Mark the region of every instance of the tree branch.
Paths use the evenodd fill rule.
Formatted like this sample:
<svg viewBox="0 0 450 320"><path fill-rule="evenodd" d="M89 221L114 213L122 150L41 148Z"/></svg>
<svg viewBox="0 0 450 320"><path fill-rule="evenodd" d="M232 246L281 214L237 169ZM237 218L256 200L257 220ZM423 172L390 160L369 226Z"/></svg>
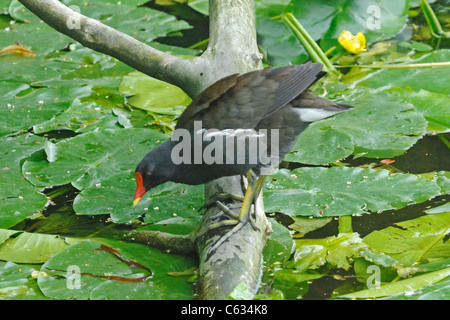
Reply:
<svg viewBox="0 0 450 320"><path fill-rule="evenodd" d="M232 73L243 73L262 68L261 55L258 50L257 43L253 0L210 0L210 41L207 49L201 57L185 60L157 50L125 34L107 26L96 20L82 15L68 8L56 0L18 0L27 8L52 27L93 50L107 54L148 75L178 86L193 98L214 82ZM257 291L261 270L262 252L267 238L271 231L271 227L264 214L262 197L258 197L255 210L257 231L247 224L220 246L211 256L207 255L208 250L226 230L222 228L208 232L196 239L197 232L201 232L212 223L210 217L220 212L220 208L212 207L207 210L196 232L188 236L179 237L156 232L130 233L134 241L149 244L178 253L192 252L193 247L199 254L199 272L198 285L200 289L199 296L203 299L224 299L242 281L252 293ZM205 198L209 199L216 192L242 194L240 178L236 176L214 180L206 185ZM68 28L68 20L79 20L79 28ZM234 212L238 215L240 205L231 204Z"/></svg>
<svg viewBox="0 0 450 320"><path fill-rule="evenodd" d="M199 253L199 271L198 278L199 298L204 299L225 299L240 282L245 283L250 292L255 293L258 288L261 271L262 252L272 228L265 216L262 197L259 196L255 210L257 231L248 223L219 247L210 257L207 253L209 248L229 229L223 228L210 231L197 240L197 249ZM261 57L257 45L254 6L253 0L210 0L210 40L207 51L201 56L211 62L212 72L208 75L211 79L210 83L223 77L235 73L243 73L262 68ZM229 193L243 195L240 177L234 176L215 180L205 185L205 199L210 199L215 193ZM205 212L199 227L199 232L206 230L212 222L210 218L220 212L219 207L212 207ZM241 203L234 203L229 205L238 216Z"/></svg>

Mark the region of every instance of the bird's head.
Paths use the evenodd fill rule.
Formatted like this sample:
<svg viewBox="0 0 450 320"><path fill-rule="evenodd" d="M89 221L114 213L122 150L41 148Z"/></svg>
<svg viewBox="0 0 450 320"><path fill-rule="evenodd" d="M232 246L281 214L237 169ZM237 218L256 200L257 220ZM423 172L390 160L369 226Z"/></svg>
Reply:
<svg viewBox="0 0 450 320"><path fill-rule="evenodd" d="M170 169L162 158L160 151L156 148L148 153L141 161L137 166L135 171L136 185L136 189L133 201L133 206L135 206L142 198L146 192L155 187L161 184L170 180Z"/></svg>

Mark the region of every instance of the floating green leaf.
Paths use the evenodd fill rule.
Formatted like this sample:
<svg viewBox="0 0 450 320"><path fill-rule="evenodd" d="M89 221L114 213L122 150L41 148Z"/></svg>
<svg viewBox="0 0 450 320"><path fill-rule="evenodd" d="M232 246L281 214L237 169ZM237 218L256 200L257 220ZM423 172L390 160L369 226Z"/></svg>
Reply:
<svg viewBox="0 0 450 320"><path fill-rule="evenodd" d="M16 224L35 212L42 210L48 199L38 191L40 190L22 178L21 168L22 162L36 152L44 147L44 139L35 135L25 134L13 137L4 137L0 139L0 149L2 153L0 160L0 228L8 228Z"/></svg>
<svg viewBox="0 0 450 320"><path fill-rule="evenodd" d="M268 54L270 63L276 65L291 63L297 64L306 61L307 57L298 40L294 38L292 32L277 19L282 13L291 12L297 18L314 40L318 41L323 50L327 50L334 46L339 46L337 38L344 29L354 33L363 32L367 39L368 44L390 37L400 32L406 23L408 4L406 0L393 2L388 0L381 0L376 3L368 0L341 0L337 2L332 2L324 0L318 1L303 1L299 0L287 1L280 0L266 1L255 1L257 20L258 34L261 39L261 43Z"/></svg>
<svg viewBox="0 0 450 320"><path fill-rule="evenodd" d="M415 262L429 261L433 261L446 258L450 256L450 243L443 238L450 232L450 212L432 215L428 215L412 220L405 221L397 223L393 226L379 231L374 231L364 238L364 242L372 248L384 253L388 254L405 266L412 266Z"/></svg>
<svg viewBox="0 0 450 320"><path fill-rule="evenodd" d="M17 231L11 234L10 230L0 229L0 238L8 235L9 239L0 244L0 260L11 261L17 263L26 263L30 264L35 263L43 263L53 256L53 255L66 248L70 245L79 241L80 240L53 235L23 232Z"/></svg>
<svg viewBox="0 0 450 320"><path fill-rule="evenodd" d="M394 95L413 105L417 110L423 114L428 123L427 131L428 133L439 132L446 132L450 131L450 97L446 94L431 92L424 90L420 90L418 93L411 90L406 90L396 89L389 91Z"/></svg>
<svg viewBox="0 0 450 320"><path fill-rule="evenodd" d="M355 257L359 256L359 251L367 247L367 245L363 243L361 238L355 233L345 233L323 239L304 239L296 240L296 249L295 256L296 260L295 267L298 271L304 271L308 269L315 269L327 262L338 268L342 268L346 270L350 268L351 264L350 260Z"/></svg>
<svg viewBox="0 0 450 320"><path fill-rule="evenodd" d="M301 168L291 171L281 170L268 181L265 191L265 208L267 212L281 212L292 215L324 217L348 215L402 208L412 202L423 202L440 193L440 188L435 182L409 174L392 174L385 170L379 170L343 167L332 167L330 168Z"/></svg>
<svg viewBox="0 0 450 320"><path fill-rule="evenodd" d="M16 264L9 261L5 262L0 260L0 299L5 300L17 300L21 299L26 300L41 299L45 299L45 298L37 287L36 282L32 277L34 273L38 272L33 266Z"/></svg>
<svg viewBox="0 0 450 320"><path fill-rule="evenodd" d="M59 299L168 299L185 299L192 297L192 290L184 277L169 277L166 272L184 270L192 267L192 261L187 258L183 258L162 253L144 245L123 243L118 241L97 239L96 241L86 240L73 245L55 255L42 266L41 271L45 272L50 276L38 278L38 284L43 293L48 297ZM137 268L132 268L121 260L136 261ZM79 277L80 282L76 282L71 276ZM133 282L132 278L141 280ZM117 278L107 278L113 275ZM144 265L144 269L138 265ZM108 246L103 248L102 244Z"/></svg>
<svg viewBox="0 0 450 320"><path fill-rule="evenodd" d="M265 247L264 246L263 256L266 264L270 265L276 262L282 262L289 258L294 247L294 242L288 229L273 219L269 219L272 226L273 232L270 236Z"/></svg>
<svg viewBox="0 0 450 320"><path fill-rule="evenodd" d="M446 66L442 67L415 68L395 69L382 69L370 74L357 84L361 86L375 89L382 88L386 89L399 87L406 88L410 88L415 91L425 90L431 92L446 94L450 94L447 78L450 70L450 66ZM425 54L417 54L409 58L413 59L412 64L421 63L445 62L450 60L450 50L446 49L442 49ZM411 60L406 63L411 63Z"/></svg>
<svg viewBox="0 0 450 320"><path fill-rule="evenodd" d="M403 280L397 282L384 285L378 288L374 288L355 292L340 296L342 298L374 298L388 296L392 296L397 294L410 295L414 295L416 290L418 290L428 285L436 283L450 276L450 267L442 270L432 272L411 278Z"/></svg>
<svg viewBox="0 0 450 320"><path fill-rule="evenodd" d="M191 101L190 97L179 88L166 82L161 81L150 77L139 72L135 71L124 77L120 85L119 90L122 94L132 95L132 97L127 100L129 104L137 108L157 113L171 115L180 115L185 108Z"/></svg>

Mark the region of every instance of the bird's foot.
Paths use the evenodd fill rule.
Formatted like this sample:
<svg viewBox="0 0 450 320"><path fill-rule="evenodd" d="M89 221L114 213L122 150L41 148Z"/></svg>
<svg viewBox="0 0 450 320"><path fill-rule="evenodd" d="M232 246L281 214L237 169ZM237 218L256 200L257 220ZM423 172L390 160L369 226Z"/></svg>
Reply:
<svg viewBox="0 0 450 320"><path fill-rule="evenodd" d="M207 202L197 210L200 211L203 209L208 209L214 205L219 205L220 207L219 201L222 205L222 201L232 201L232 200L236 201L243 202L244 198L245 197L236 194L226 193L216 193L210 198L208 202Z"/></svg>
<svg viewBox="0 0 450 320"><path fill-rule="evenodd" d="M242 201L242 205L238 216L219 200L215 200L215 203L221 208L223 213L231 218L212 223L206 229L201 235L205 234L205 233L220 227L229 226L233 226L231 230L230 230L224 235L212 246L208 250L208 255L214 252L221 245L233 235L235 234L244 226L249 222L255 231L260 231L256 224L256 214L250 214L251 210L251 206L255 201L261 190L265 177L261 177L260 179L255 179L252 171L248 176L253 175L248 180L249 182L244 197L236 197L235 195L231 195L232 199L236 200L238 199ZM211 217L210 219L217 219L224 215L221 213ZM229 195L224 196L229 199Z"/></svg>
<svg viewBox="0 0 450 320"><path fill-rule="evenodd" d="M232 219L226 219L210 224L206 230L202 234L202 235L212 230L222 227L229 226L234 226L228 232L219 238L217 242L212 245L208 250L207 254L210 255L214 252L226 241L233 235L236 233L244 226L249 222L254 230L259 230L253 217L248 214L243 216L234 214L229 208L222 204L223 213Z"/></svg>

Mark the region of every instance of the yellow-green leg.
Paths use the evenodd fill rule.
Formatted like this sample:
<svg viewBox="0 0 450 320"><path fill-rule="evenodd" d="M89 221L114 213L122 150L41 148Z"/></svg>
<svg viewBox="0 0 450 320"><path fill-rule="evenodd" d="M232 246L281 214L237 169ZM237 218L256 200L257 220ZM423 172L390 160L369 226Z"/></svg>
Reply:
<svg viewBox="0 0 450 320"><path fill-rule="evenodd" d="M239 215L236 215L219 201L215 202L221 207L222 211L233 219L224 220L211 224L205 232L224 226L235 226L223 236L209 249L209 253L214 252L217 248L245 225L249 220L254 230L259 230L256 226L256 216L250 218L250 213L251 205L254 203L262 189L266 176L261 176L258 179L252 170L247 173L248 185L242 200L242 204Z"/></svg>

